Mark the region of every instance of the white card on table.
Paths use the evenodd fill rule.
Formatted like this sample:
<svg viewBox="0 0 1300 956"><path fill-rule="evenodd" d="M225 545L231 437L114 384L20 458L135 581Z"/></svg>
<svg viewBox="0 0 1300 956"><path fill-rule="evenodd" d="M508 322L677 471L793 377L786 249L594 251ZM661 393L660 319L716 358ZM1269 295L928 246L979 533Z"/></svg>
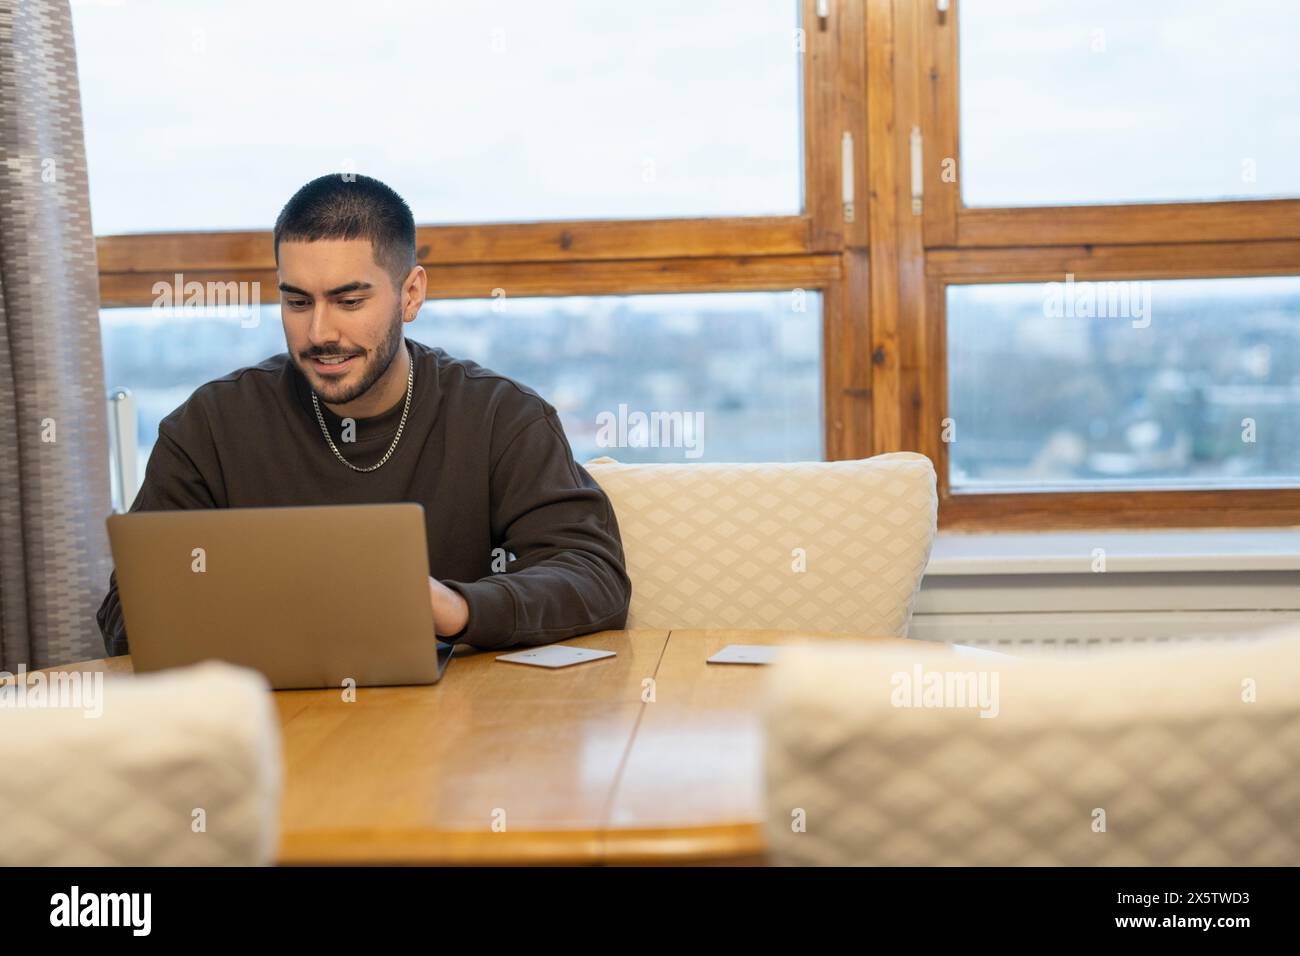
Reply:
<svg viewBox="0 0 1300 956"><path fill-rule="evenodd" d="M731 644L707 659L707 663L734 664L766 664L771 663L777 652L781 649L779 645L765 645Z"/></svg>
<svg viewBox="0 0 1300 956"><path fill-rule="evenodd" d="M557 668L616 655L616 651L598 650L560 645L546 645L495 657L497 661L503 661L553 668Z"/></svg>
<svg viewBox="0 0 1300 956"><path fill-rule="evenodd" d="M954 643L949 645L950 649L958 656L965 657L979 657L1010 658L1014 656L1006 653L976 646L964 645Z"/></svg>

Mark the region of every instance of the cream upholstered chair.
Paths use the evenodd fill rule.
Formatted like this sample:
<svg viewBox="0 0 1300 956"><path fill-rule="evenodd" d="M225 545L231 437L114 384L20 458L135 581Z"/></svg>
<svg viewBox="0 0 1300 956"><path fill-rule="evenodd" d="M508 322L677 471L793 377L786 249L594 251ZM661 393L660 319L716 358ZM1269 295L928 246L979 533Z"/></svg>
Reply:
<svg viewBox="0 0 1300 956"><path fill-rule="evenodd" d="M63 701L77 707L0 707L0 843L0 865L248 865L270 863L276 846L281 778L279 723L266 681L253 671L213 662L155 675L105 677L98 695L83 681L74 700L69 694ZM28 701L35 685L27 674Z"/></svg>
<svg viewBox="0 0 1300 956"><path fill-rule="evenodd" d="M610 497L618 520L633 588L627 627L678 628L790 629L904 637L934 537L937 505L934 466L920 454L896 453L855 461L766 464L620 464L605 457L585 466Z"/></svg>
<svg viewBox="0 0 1300 956"><path fill-rule="evenodd" d="M787 864L873 865L1295 865L1300 863L1300 632L1249 640L1114 651L1079 657L967 657L929 649L890 651L854 645L789 648L767 674L766 727L767 835L773 862ZM984 672L994 707L932 706L958 702L959 677ZM934 674L952 682L952 695L904 698L903 692L932 684Z"/></svg>

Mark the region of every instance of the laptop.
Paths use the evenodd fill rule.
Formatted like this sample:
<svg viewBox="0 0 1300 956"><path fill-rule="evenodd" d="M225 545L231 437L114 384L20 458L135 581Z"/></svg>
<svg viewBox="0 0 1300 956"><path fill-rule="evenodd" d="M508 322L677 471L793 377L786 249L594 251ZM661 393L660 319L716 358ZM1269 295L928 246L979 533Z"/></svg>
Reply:
<svg viewBox="0 0 1300 956"><path fill-rule="evenodd" d="M248 508L139 512L111 515L107 525L134 672L144 673L216 659L259 670L275 689L340 688L349 677L358 686L432 684L441 678L454 647L436 638L428 588L428 560L423 506L414 503Z"/></svg>

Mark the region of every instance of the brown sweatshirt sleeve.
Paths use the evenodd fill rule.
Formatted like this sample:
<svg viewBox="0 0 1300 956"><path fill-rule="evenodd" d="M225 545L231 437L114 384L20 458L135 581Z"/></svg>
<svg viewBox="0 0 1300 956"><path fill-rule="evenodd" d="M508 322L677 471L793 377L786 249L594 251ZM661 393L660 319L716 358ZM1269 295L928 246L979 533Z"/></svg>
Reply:
<svg viewBox="0 0 1300 956"><path fill-rule="evenodd" d="M144 480L130 511L156 511L217 507L213 496L195 464L173 437L161 428L149 459ZM109 588L96 616L108 657L130 653L114 570L110 575Z"/></svg>
<svg viewBox="0 0 1300 956"><path fill-rule="evenodd" d="M549 410L514 435L492 468L490 483L493 541L515 557L503 571L473 582L443 582L463 596L470 607L466 630L446 640L487 648L545 644L596 631L625 627L631 591L615 516L609 500L590 475L576 463L555 413Z"/></svg>

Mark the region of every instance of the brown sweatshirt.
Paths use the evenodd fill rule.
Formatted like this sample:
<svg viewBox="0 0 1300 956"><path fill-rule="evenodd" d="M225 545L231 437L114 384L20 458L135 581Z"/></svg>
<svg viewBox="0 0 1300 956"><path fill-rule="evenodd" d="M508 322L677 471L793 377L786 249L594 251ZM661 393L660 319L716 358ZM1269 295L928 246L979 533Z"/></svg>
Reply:
<svg viewBox="0 0 1300 956"><path fill-rule="evenodd" d="M486 648L542 644L625 624L631 591L615 516L606 495L573 457L554 409L533 391L502 376L418 342L406 340L414 365L412 403L402 436L391 458L375 472L357 473L339 461L327 444L312 406L310 386L285 352L204 385L163 421L132 511L400 502L416 502L424 507L430 574L465 597L469 607L468 627L448 640ZM355 420L355 441L342 441L342 420L321 403L321 413L339 451L358 467L373 464L387 451L400 421L406 395L394 407L377 416ZM114 572L97 617L108 655L129 653Z"/></svg>

